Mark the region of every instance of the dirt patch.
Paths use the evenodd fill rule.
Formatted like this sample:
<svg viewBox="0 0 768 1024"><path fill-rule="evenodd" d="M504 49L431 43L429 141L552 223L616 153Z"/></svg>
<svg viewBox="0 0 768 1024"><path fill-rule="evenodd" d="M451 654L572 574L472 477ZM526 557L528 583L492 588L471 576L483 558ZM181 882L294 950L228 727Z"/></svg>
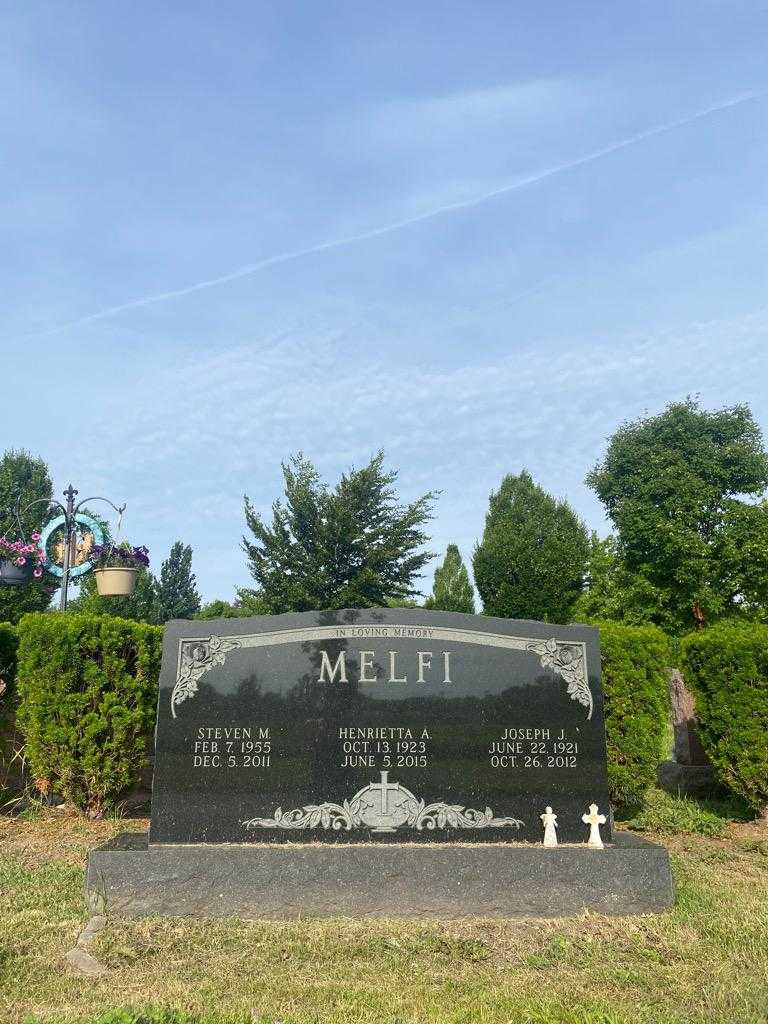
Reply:
<svg viewBox="0 0 768 1024"><path fill-rule="evenodd" d="M62 808L45 809L17 816L0 816L0 857L11 858L27 867L32 868L51 863L65 864L69 866L84 867L90 850L122 832L147 832L150 820L146 817L112 818L100 821L89 820L72 808L62 804Z"/></svg>

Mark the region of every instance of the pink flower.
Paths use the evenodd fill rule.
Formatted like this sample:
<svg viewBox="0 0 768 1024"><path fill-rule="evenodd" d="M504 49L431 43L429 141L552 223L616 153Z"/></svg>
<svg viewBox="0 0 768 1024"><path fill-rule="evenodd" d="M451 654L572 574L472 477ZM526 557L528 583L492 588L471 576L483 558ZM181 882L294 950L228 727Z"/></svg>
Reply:
<svg viewBox="0 0 768 1024"><path fill-rule="evenodd" d="M14 563L18 566L22 566L27 563L25 558L20 556L20 557L16 558Z"/></svg>
<svg viewBox="0 0 768 1024"><path fill-rule="evenodd" d="M43 574L43 570L40 568L36 568L33 572L33 576L37 578L41 577Z"/></svg>
<svg viewBox="0 0 768 1024"><path fill-rule="evenodd" d="M38 532L33 532L31 535L31 540L36 542L40 540L42 535Z"/></svg>

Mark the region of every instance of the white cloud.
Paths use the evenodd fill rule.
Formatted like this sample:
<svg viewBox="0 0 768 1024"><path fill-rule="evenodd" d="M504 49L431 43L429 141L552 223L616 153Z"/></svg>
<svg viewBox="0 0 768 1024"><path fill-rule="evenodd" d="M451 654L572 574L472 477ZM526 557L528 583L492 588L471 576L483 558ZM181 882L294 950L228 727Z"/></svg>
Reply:
<svg viewBox="0 0 768 1024"><path fill-rule="evenodd" d="M422 150L427 147L468 146L474 138L491 133L501 144L514 145L517 133L534 133L538 136L544 130L569 124L572 118L584 113L596 101L581 84L561 79L540 79L480 89L472 89L441 96L395 101L380 105L368 114L359 129L359 141L372 149L391 153L393 149Z"/></svg>

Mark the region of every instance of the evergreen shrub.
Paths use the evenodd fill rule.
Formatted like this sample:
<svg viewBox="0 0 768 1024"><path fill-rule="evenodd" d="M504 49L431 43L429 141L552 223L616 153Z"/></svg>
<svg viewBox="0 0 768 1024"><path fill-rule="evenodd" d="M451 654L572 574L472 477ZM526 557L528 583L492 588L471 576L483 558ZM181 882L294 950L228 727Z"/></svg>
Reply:
<svg viewBox="0 0 768 1024"><path fill-rule="evenodd" d="M7 704L15 678L18 640L17 628L10 623L0 622L0 692L0 710Z"/></svg>
<svg viewBox="0 0 768 1024"><path fill-rule="evenodd" d="M163 632L162 628L108 616L78 614L38 613L25 616L18 626L19 637L17 683L19 701L17 720L26 741L26 760L40 792L55 791L96 818L139 782L154 724Z"/></svg>
<svg viewBox="0 0 768 1024"><path fill-rule="evenodd" d="M768 816L768 626L741 622L725 622L686 636L681 640L682 670L687 683L695 694L699 737L721 781L742 798L759 814Z"/></svg>
<svg viewBox="0 0 768 1024"><path fill-rule="evenodd" d="M670 663L670 643L666 635L653 625L637 626L603 622L597 624L600 636L602 677L605 705L609 789L613 802L618 805L632 805L642 803L646 789L655 784L658 764L665 756L664 745L669 733L670 712L668 690L668 675Z"/></svg>
<svg viewBox="0 0 768 1024"><path fill-rule="evenodd" d="M9 623L0 622L0 793L7 784L7 767L13 756L13 711L15 703L15 679L18 637L16 627Z"/></svg>

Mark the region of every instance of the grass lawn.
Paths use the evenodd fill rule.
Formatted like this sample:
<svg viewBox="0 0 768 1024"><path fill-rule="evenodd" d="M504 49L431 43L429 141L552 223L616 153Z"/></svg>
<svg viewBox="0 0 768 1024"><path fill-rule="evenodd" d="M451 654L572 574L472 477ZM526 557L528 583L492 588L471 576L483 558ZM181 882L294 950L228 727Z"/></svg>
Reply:
<svg viewBox="0 0 768 1024"><path fill-rule="evenodd" d="M94 823L57 811L45 811L29 819L0 818L0 1022L133 1022L134 1016L109 1017L116 1008L168 1007L183 1013L146 1017L147 1022L266 1022L344 1024L435 1022L474 1024L517 1022L588 1024L768 1021L768 829L763 825L721 823L721 835L652 836L670 847L678 889L675 909L668 915L612 919L595 915L548 921L359 921L344 919L284 923L155 919L111 923L90 949L109 971L92 981L73 974L62 960L86 920L82 896L83 868L87 850L117 832L145 829L143 820Z"/></svg>

